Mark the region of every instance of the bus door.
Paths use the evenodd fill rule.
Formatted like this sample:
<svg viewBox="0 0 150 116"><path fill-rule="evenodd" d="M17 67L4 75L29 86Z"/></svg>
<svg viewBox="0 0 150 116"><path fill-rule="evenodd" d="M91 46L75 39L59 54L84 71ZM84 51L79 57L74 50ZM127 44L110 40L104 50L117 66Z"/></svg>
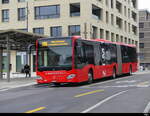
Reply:
<svg viewBox="0 0 150 116"><path fill-rule="evenodd" d="M111 53L111 44L110 43L106 43L105 46L105 56L106 66L107 76L111 76L112 74L113 66L112 66Z"/></svg>
<svg viewBox="0 0 150 116"><path fill-rule="evenodd" d="M107 64L106 57L106 44L105 43L101 43L101 52L102 66L102 71L101 69L102 73L102 77L106 77L108 74Z"/></svg>
<svg viewBox="0 0 150 116"><path fill-rule="evenodd" d="M102 76L102 70L103 70L101 58L101 48L100 43L96 43L94 46L94 53L95 67L95 79L101 78Z"/></svg>
<svg viewBox="0 0 150 116"><path fill-rule="evenodd" d="M121 75L122 73L122 59L121 46L119 45L117 45L117 59L118 69L118 73L116 74Z"/></svg>

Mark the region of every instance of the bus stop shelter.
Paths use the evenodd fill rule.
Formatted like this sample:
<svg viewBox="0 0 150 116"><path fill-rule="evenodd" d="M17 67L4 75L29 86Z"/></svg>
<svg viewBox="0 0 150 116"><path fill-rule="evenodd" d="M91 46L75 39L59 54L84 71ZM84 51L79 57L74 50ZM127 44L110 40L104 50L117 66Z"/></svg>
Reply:
<svg viewBox="0 0 150 116"><path fill-rule="evenodd" d="M13 29L9 29L9 30L0 31L0 79L3 79L3 50L5 50L7 54L7 66L6 64L7 70L7 79L9 83L10 79L10 51L13 50L18 50L25 51L27 52L33 44L34 46L35 44L37 39L42 38L48 37L47 36L36 34L31 33ZM29 64L31 68L30 57L30 53L28 54L29 56Z"/></svg>

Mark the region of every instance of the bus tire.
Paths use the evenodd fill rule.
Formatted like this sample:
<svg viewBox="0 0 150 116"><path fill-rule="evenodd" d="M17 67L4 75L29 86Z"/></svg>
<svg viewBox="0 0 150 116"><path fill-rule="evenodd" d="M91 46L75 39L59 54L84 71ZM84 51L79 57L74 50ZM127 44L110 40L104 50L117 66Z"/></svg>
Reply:
<svg viewBox="0 0 150 116"><path fill-rule="evenodd" d="M88 84L91 84L93 81L93 74L91 70L90 70L88 74Z"/></svg>
<svg viewBox="0 0 150 116"><path fill-rule="evenodd" d="M115 79L117 77L116 72L116 68L113 68L113 73L112 78Z"/></svg>

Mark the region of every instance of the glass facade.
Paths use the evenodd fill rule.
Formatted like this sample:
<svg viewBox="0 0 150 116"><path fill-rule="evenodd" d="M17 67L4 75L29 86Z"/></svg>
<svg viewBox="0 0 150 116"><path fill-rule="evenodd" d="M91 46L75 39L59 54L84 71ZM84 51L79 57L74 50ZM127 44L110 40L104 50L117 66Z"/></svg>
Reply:
<svg viewBox="0 0 150 116"><path fill-rule="evenodd" d="M40 28L33 28L33 33L40 34L42 34L43 36L44 32L44 28L42 27Z"/></svg>
<svg viewBox="0 0 150 116"><path fill-rule="evenodd" d="M52 37L55 37L62 36L62 27L60 26L56 26L58 27L52 27L50 28L51 32L50 32Z"/></svg>
<svg viewBox="0 0 150 116"><path fill-rule="evenodd" d="M26 8L18 8L18 20L20 21L24 21L26 18Z"/></svg>
<svg viewBox="0 0 150 116"><path fill-rule="evenodd" d="M2 22L9 22L9 9L5 9L3 10L2 11Z"/></svg>
<svg viewBox="0 0 150 116"><path fill-rule="evenodd" d="M44 19L55 18L59 18L60 16L60 5L52 5L50 6L43 6L35 7L35 19Z"/></svg>
<svg viewBox="0 0 150 116"><path fill-rule="evenodd" d="M69 26L69 36L78 35L80 35L80 25L73 25Z"/></svg>

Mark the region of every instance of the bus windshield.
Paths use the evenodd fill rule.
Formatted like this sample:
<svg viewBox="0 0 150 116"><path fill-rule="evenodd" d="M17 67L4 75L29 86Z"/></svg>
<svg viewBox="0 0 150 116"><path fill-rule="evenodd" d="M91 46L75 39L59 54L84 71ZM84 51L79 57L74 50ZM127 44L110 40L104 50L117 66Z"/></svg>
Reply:
<svg viewBox="0 0 150 116"><path fill-rule="evenodd" d="M38 48L38 71L47 71L64 70L71 70L72 68L72 48L71 43L70 41L72 40L65 42L66 43L68 44L64 44L64 42L64 41L59 40L59 41L58 43L55 39L55 41L51 41L47 42L49 44L45 45L42 45L42 43L39 43Z"/></svg>

